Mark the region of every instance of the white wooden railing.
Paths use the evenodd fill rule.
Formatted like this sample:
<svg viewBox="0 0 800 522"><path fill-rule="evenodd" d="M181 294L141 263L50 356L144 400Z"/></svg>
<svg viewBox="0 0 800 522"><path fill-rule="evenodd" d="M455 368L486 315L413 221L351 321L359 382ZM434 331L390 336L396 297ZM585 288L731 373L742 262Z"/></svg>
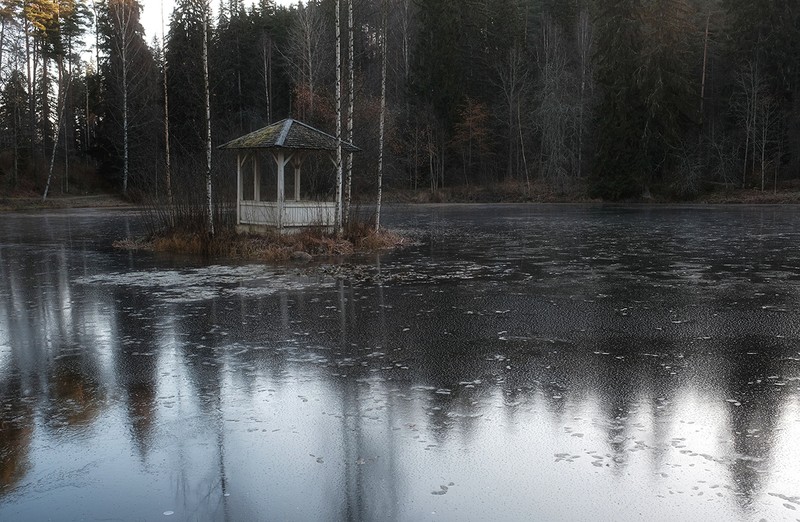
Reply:
<svg viewBox="0 0 800 522"><path fill-rule="evenodd" d="M279 219L279 206L277 202L240 201L239 206L239 224L262 225L287 228L309 226L320 226L329 227L334 225L335 217L335 202L299 201L284 201L282 219Z"/></svg>

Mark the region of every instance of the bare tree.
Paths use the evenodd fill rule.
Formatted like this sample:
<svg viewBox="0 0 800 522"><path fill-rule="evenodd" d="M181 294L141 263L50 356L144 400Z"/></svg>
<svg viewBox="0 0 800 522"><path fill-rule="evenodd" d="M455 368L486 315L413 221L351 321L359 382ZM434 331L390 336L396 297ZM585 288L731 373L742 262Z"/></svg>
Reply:
<svg viewBox="0 0 800 522"><path fill-rule="evenodd" d="M46 200L49 192L54 169L56 152L58 144L58 140L54 138L52 145L52 150L45 187L42 198L42 202ZM58 116L56 126L56 136L58 135L63 119L64 110L66 103L67 93L68 89L63 84L61 90L63 91L59 97L59 103Z"/></svg>
<svg viewBox="0 0 800 522"><path fill-rule="evenodd" d="M521 109L530 79L530 75L523 52L516 46L509 50L507 58L504 63L499 63L496 68L497 78L497 84L502 95L506 111L507 147L507 164L506 177L513 180L519 170L524 170L524 178L529 187L529 177L527 165L525 158L521 113Z"/></svg>
<svg viewBox="0 0 800 522"><path fill-rule="evenodd" d="M312 1L305 4L299 4L296 15L289 31L289 44L285 56L290 65L289 70L294 86L298 105L307 112L301 116L313 120L319 81L324 74L326 62L329 56L326 51L330 47L325 42L324 19L317 3Z"/></svg>
<svg viewBox="0 0 800 522"><path fill-rule="evenodd" d="M272 62L273 44L271 36L266 33L262 36L261 43L262 64L263 66L262 72L264 83L264 92L266 115L266 121L272 123Z"/></svg>
<svg viewBox="0 0 800 522"><path fill-rule="evenodd" d="M745 135L744 152L742 175L742 188L746 186L749 161L751 173L755 168L757 151L758 137L759 112L762 107L761 98L766 95L767 87L756 62L748 61L738 75L737 82L740 90L738 99L734 104L734 110L737 115Z"/></svg>
<svg viewBox="0 0 800 522"><path fill-rule="evenodd" d="M108 20L110 24L110 40L112 55L112 62L117 85L121 96L121 116L123 155L123 171L122 190L123 194L127 194L130 176L130 136L132 116L129 109L130 99L133 92L143 80L142 71L134 70L134 64L139 62L138 55L147 49L141 37L137 32L141 29L139 22L139 7L134 0L107 0Z"/></svg>
<svg viewBox="0 0 800 522"><path fill-rule="evenodd" d="M166 57L166 37L164 25L163 0L161 1L161 9L162 39L163 45L162 52L163 74L163 82L164 112L163 116L164 124L165 170L165 181L167 196L167 202L170 207L173 203L171 169L170 131L169 124L169 105L168 82L168 65Z"/></svg>
<svg viewBox="0 0 800 522"><path fill-rule="evenodd" d="M204 90L204 102L206 126L206 194L208 218L208 232L209 236L214 236L214 213L212 193L212 145L211 122L210 97L210 87L208 65L208 25L209 11L207 7L203 15L203 47L202 51Z"/></svg>
<svg viewBox="0 0 800 522"><path fill-rule="evenodd" d="M563 189L574 161L575 151L570 141L570 131L573 125L575 111L571 103L569 90L570 77L567 67L567 59L563 37L557 24L549 17L545 16L542 22L541 43L538 52L539 81L538 98L538 105L534 113L536 125L539 131L540 143L540 153L539 164L544 177L559 184Z"/></svg>
<svg viewBox="0 0 800 522"><path fill-rule="evenodd" d="M756 135L758 139L758 148L760 155L761 192L765 190L766 178L766 174L768 167L767 155L776 140L775 139L778 109L773 97L765 93L758 98L757 110L759 117L757 121L757 129Z"/></svg>
<svg viewBox="0 0 800 522"><path fill-rule="evenodd" d="M348 115L346 136L345 140L352 144L353 140L354 115L355 101L354 93L355 89L354 74L354 38L353 15L353 0L348 0ZM345 183L344 210L345 221L349 219L350 211L353 168L353 152L349 151L347 155L347 161Z"/></svg>
<svg viewBox="0 0 800 522"><path fill-rule="evenodd" d="M387 2L388 1L384 0L382 4L381 43L381 95L379 125L379 148L378 163L376 212L375 227L376 231L380 230L380 225L382 198L382 188L384 161L385 129L386 109L386 91L387 69Z"/></svg>
<svg viewBox="0 0 800 522"><path fill-rule="evenodd" d="M584 7L579 14L576 35L576 39L578 55L578 70L580 85L579 90L577 131L578 135L576 170L577 177L582 177L583 167L584 136L586 125L586 112L590 101L589 97L592 90L592 72L591 65L594 48L594 39L588 7Z"/></svg>
<svg viewBox="0 0 800 522"><path fill-rule="evenodd" d="M341 116L342 110L341 61L341 15L340 0L335 0L335 57L335 98L336 138L337 142L336 157L336 188L335 219L334 232L337 237L341 236L342 230L342 192L343 178L342 151L342 120Z"/></svg>

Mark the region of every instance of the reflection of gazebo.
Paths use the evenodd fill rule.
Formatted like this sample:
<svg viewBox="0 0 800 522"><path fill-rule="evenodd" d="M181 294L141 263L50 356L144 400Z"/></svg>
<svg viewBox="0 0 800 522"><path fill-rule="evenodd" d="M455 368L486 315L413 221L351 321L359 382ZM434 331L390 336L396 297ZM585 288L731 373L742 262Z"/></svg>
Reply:
<svg viewBox="0 0 800 522"><path fill-rule="evenodd" d="M337 148L337 138L301 122L291 119L285 119L222 145L220 149L237 149L237 230L241 232L257 233L276 229L280 232L310 226L334 227L336 215L336 202L301 200L301 185L300 181L302 161L309 152L335 152ZM261 201L261 181L258 169L257 149L265 149L270 151L277 165L277 196L274 201ZM251 157L253 168L253 198L245 200L245 193L243 167ZM293 187L293 199L286 200L285 167L291 163L294 172ZM360 150L351 144L342 141L343 152L354 152Z"/></svg>

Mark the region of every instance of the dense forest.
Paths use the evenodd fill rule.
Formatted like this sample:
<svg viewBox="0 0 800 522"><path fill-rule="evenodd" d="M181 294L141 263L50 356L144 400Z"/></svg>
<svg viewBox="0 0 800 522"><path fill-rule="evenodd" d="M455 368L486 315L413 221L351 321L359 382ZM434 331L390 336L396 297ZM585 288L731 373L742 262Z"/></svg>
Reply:
<svg viewBox="0 0 800 522"><path fill-rule="evenodd" d="M507 184L525 192L542 185L564 193L579 185L591 196L612 200L657 195L687 199L714 186L772 188L800 180L800 4L795 0L312 0L286 8L269 1L222 0L213 7L205 0L177 0L173 12L164 14L164 39L147 40L140 20L141 2L134 0L1 0L0 21L0 194L77 194L100 186L133 197L203 194L207 139L206 86L209 92L214 184L224 191L234 182L234 160L216 146L281 118L293 117L332 133L336 126L336 8L341 9L341 118L344 137L363 149L353 160L353 192L368 199L375 192L380 150L379 129L384 71L386 119L384 184L387 188L435 192L445 187ZM316 191L333 191L327 176L309 176ZM320 172L331 166L325 158L316 167Z"/></svg>

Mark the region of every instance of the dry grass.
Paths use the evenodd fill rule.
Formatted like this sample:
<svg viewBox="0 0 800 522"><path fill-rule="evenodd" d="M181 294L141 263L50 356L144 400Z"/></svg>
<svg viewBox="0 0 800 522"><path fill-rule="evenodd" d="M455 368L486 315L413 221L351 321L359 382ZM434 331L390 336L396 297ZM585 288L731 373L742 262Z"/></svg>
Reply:
<svg viewBox="0 0 800 522"><path fill-rule="evenodd" d="M383 230L376 232L372 226L359 225L350 229L339 240L320 229L310 228L291 235L281 235L276 233L269 235L247 235L230 232L222 233L210 238L197 233L187 233L176 231L156 234L148 238L126 239L114 242L113 246L120 249L143 250L218 257L276 262L288 261L300 251L314 257L339 257L360 253L373 252L395 248L407 244L405 239L389 231Z"/></svg>
<svg viewBox="0 0 800 522"><path fill-rule="evenodd" d="M131 207L131 204L114 195L105 195L69 196L59 195L49 196L47 200L42 201L41 195L26 195L22 196L17 196L0 199L0 210L11 211L46 210L58 210L80 208L114 208Z"/></svg>
<svg viewBox="0 0 800 522"><path fill-rule="evenodd" d="M775 192L771 190L762 191L754 189L735 189L724 191L716 191L702 196L698 198L698 202L715 204L796 204L800 203L800 190L795 189L779 190Z"/></svg>
<svg viewBox="0 0 800 522"><path fill-rule="evenodd" d="M411 190L397 189L387 192L385 198L386 202L415 203L509 203L531 202L546 203L569 202L585 202L592 201L587 194L588 186L585 179L572 180L559 189L554 184L538 180L532 180L530 185L518 180L498 182L485 185L465 185L446 187L433 192L423 189L415 191Z"/></svg>

